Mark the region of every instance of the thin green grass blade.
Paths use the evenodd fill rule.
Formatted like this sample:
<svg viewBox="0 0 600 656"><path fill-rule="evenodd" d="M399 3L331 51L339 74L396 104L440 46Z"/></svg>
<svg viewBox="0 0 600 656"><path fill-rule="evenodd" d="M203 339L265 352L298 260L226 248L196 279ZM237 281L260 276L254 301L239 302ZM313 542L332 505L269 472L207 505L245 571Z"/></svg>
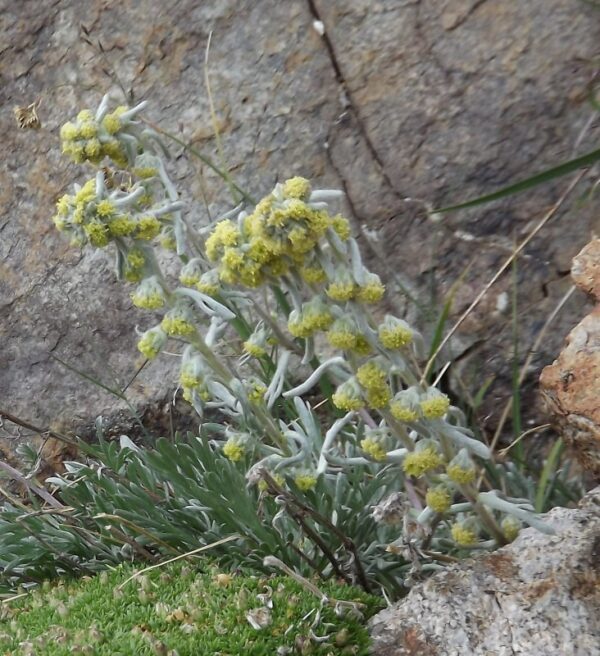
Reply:
<svg viewBox="0 0 600 656"><path fill-rule="evenodd" d="M547 497L547 489L551 476L555 473L558 461L564 447L563 441L559 438L552 447L542 470L535 497L535 512L542 513Z"/></svg>
<svg viewBox="0 0 600 656"><path fill-rule="evenodd" d="M515 446L515 459L522 463L524 460L524 455L523 444L518 439L522 432L521 396L520 383L519 349L519 337L520 333L519 329L518 300L518 270L517 257L512 262L512 340L513 344L512 365L512 426L514 439L518 440Z"/></svg>
<svg viewBox="0 0 600 656"><path fill-rule="evenodd" d="M69 370L103 390L126 403L131 414L135 421L139 426L147 440L153 439L144 425L139 415L124 393L123 393L118 389L112 388L87 373L82 371L70 364L64 361L54 354L50 354L52 358ZM138 371L135 376L140 372Z"/></svg>
<svg viewBox="0 0 600 656"><path fill-rule="evenodd" d="M94 377L82 371L53 354L49 355L66 368L91 383L112 395L122 400L127 400L120 390L112 388L102 382Z"/></svg>
<svg viewBox="0 0 600 656"><path fill-rule="evenodd" d="M207 156L188 143L179 138L173 134L147 121L146 121L153 129L179 145L192 155L204 163L236 191L241 196L243 200L252 205L256 205L257 201L247 192L236 183L228 172L224 171ZM237 203L239 199L233 195L233 201Z"/></svg>
<svg viewBox="0 0 600 656"><path fill-rule="evenodd" d="M427 360L430 361L433 356L436 352L444 337L446 323L447 323L453 304L456 285L454 285L447 296L446 300L438 317L431 340L429 348L429 352ZM427 376L429 383L432 380L435 372L435 361L432 361Z"/></svg>
<svg viewBox="0 0 600 656"><path fill-rule="evenodd" d="M472 406L474 410L478 409L482 403L490 387L495 380L495 376L489 376L483 383L475 395L473 399Z"/></svg>
<svg viewBox="0 0 600 656"><path fill-rule="evenodd" d="M598 149L579 157L575 158L521 181L503 188L493 193L484 195L465 202L433 210L436 213L444 213L476 206L488 203L513 195L517 194L539 185L577 170L581 168L588 167L600 160L600 149Z"/></svg>

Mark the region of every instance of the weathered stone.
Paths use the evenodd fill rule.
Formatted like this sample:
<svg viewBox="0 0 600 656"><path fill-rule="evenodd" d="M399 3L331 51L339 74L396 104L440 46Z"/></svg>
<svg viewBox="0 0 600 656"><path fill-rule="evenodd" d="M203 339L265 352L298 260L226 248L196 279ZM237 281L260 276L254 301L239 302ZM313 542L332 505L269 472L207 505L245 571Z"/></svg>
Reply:
<svg viewBox="0 0 600 656"><path fill-rule="evenodd" d="M514 543L491 554L450 567L413 588L405 599L375 616L371 622L374 656L598 656L600 652L600 487L588 494L577 509L555 508L547 516L547 523L557 531L552 537L531 529L523 530Z"/></svg>
<svg viewBox="0 0 600 656"><path fill-rule="evenodd" d="M577 286L596 300L600 302L600 239L596 239L589 242L574 259L572 265L571 272L571 276Z"/></svg>
<svg viewBox="0 0 600 656"><path fill-rule="evenodd" d="M459 286L454 312L461 312L543 210L556 199L563 183L545 186L499 206L452 215L435 225L428 221L421 202L406 202L407 195L439 205L484 192L569 157L591 112L585 103L600 31L593 7L559 0L517 0L505 3L458 0L385 0L280 2L245 0L107 3L103 0L1 1L2 104L23 106L40 99L41 131L17 131L11 111L0 114L5 164L0 171L0 400L15 413L44 424L61 416L77 422L123 407L116 399L58 364L53 355L112 386L125 386L137 368L133 325L149 326L153 319L131 307L127 289L114 281L109 257L70 250L50 222L53 202L82 171L60 157L57 130L80 107L95 104L107 89L119 100L119 83L150 103L147 117L217 159L203 72L205 49L211 31L210 78L226 162L238 182L258 197L271 188L275 180L297 173L313 178L318 186L342 186L348 193L347 211L376 234L374 266L394 285L398 280L427 308L433 287L439 299L470 264ZM557 284L565 263L583 244L598 210L595 196L584 207L566 204L552 226L534 240L519 261L520 293L528 301L520 336L528 346L562 293ZM498 295L511 289L507 275L461 333L461 349L472 346L463 377L479 382L495 373L499 386L492 399L509 387L510 317L494 310ZM176 146L171 170L195 222L204 223L232 205L224 184L198 160L186 160ZM164 381L172 379L172 361L162 358L145 368L128 391L132 404L145 403L164 396ZM569 321L565 313L540 351L535 365L550 360ZM391 300L415 317L414 306L398 293ZM317 18L325 25L324 37L312 25ZM105 55L87 45L101 40ZM591 127L583 143L593 142Z"/></svg>
<svg viewBox="0 0 600 656"><path fill-rule="evenodd" d="M571 447L574 455L587 471L600 478L600 305L593 310L568 335L566 344L553 364L544 368L540 378L541 391L547 407L558 427L560 433ZM600 300L600 240L595 240L586 245L573 262L572 277L578 287Z"/></svg>

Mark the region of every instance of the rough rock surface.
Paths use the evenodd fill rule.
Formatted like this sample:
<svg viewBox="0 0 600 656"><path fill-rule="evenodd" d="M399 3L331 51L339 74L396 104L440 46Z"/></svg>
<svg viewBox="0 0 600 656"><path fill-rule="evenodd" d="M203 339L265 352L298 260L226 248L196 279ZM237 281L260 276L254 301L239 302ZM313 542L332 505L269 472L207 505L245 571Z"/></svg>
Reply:
<svg viewBox="0 0 600 656"><path fill-rule="evenodd" d="M494 553L453 566L415 587L403 601L377 615L371 622L374 656L596 656L600 653L600 487L585 496L578 509L555 508L547 515L547 521L557 532L552 537L530 529L524 530L514 543Z"/></svg>
<svg viewBox="0 0 600 656"><path fill-rule="evenodd" d="M552 365L545 367L540 378L541 391L547 407L556 423L561 434L572 448L573 455L580 461L584 468L600 479L600 304L568 334L566 345ZM572 277L578 287L600 302L600 240L596 239L589 243L573 261Z"/></svg>
<svg viewBox="0 0 600 656"><path fill-rule="evenodd" d="M75 0L0 0L0 89L4 163L0 172L0 400L16 414L43 423L62 417L79 422L119 406L112 397L58 364L54 355L112 386L126 384L136 369L133 325L148 326L149 318L131 307L127 289L114 281L109 257L71 250L51 225L52 204L80 172L59 156L58 127L84 105L94 105L107 89L119 100L117 79L137 98L150 100L149 118L216 158L202 66L211 31L210 76L226 161L237 181L257 196L269 190L276 180L300 172L323 186L342 186L348 193L347 211L379 237L374 248L392 290L399 279L427 309L432 288L439 297L469 267L456 292L454 311L462 311L512 247L512 238L521 239L564 187L564 181L538 189L506 204L454 215L434 226L424 216L420 202L405 202L404 197L421 198L437 206L487 191L584 150L596 140L593 125L578 139L592 112L586 101L599 41L598 13L586 3L557 0L484 1L480 0L310 0L137 1ZM564 291L563 273L600 215L597 196L583 206L565 203L552 225L530 244L519 264L520 293L528 302L520 333L524 346L532 343L539 328ZM460 342L471 354L463 361L465 380L495 374L499 383L510 378L510 320L498 299L511 285L507 275L464 326ZM225 188L214 174L175 148L172 167L193 219L201 224L232 205ZM133 403L157 399L171 363L161 359L145 369L128 391ZM39 100L42 130L17 131L11 109ZM534 365L549 361L559 337L546 340ZM82 25L93 43L102 42L103 55L85 42ZM399 294L394 301L414 313L414 307ZM569 320L565 312L555 328L559 336ZM322 20L324 37L312 24ZM571 309L582 305L581 297L570 302Z"/></svg>

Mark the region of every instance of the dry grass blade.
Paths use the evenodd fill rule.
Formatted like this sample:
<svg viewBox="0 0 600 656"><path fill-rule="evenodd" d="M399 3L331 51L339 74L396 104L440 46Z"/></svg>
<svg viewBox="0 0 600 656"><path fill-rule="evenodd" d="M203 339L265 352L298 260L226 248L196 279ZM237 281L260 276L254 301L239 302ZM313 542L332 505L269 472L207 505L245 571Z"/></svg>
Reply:
<svg viewBox="0 0 600 656"><path fill-rule="evenodd" d="M573 285L562 298L553 311L546 320L535 341L530 349L527 357L521 369L518 380L519 386L523 383L534 356L546 334L549 327L575 290ZM505 406L499 419L498 424L490 445L490 449L494 450L498 442L504 426L512 408L513 398L509 397ZM525 435L520 435L518 439L519 441Z"/></svg>
<svg viewBox="0 0 600 656"><path fill-rule="evenodd" d="M440 353L457 330L478 305L485 296L489 290L498 280L515 259L556 213L564 203L574 189L586 174L588 169L584 169L576 175L558 200L552 207L542 218L529 234L516 248L512 254L508 257L490 280L484 287L465 311L459 318L438 346L427 362L422 378L421 382L425 381L433 364Z"/></svg>
<svg viewBox="0 0 600 656"><path fill-rule="evenodd" d="M240 536L236 534L232 535L212 543L177 556L162 562L150 566L137 571L118 586L117 590L120 590L129 582L147 572L185 558L232 541L239 538Z"/></svg>
<svg viewBox="0 0 600 656"><path fill-rule="evenodd" d="M34 484L16 469L4 461L0 461L0 469L4 470L7 473L26 488L41 498L47 503L55 508L63 508L63 505L46 490Z"/></svg>
<svg viewBox="0 0 600 656"><path fill-rule="evenodd" d="M204 71L204 77L210 112L212 125L214 133L217 150L222 170L227 184L234 202L240 202L236 190L229 175L225 160L215 108L210 84L209 73L209 55L212 38L212 31L210 31L205 52Z"/></svg>

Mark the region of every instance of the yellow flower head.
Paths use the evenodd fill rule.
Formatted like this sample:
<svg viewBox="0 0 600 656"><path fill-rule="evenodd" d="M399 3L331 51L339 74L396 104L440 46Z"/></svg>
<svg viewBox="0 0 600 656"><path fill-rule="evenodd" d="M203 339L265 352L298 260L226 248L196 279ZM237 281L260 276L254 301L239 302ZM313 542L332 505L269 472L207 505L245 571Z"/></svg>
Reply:
<svg viewBox="0 0 600 656"><path fill-rule="evenodd" d="M76 204L86 204L96 198L96 184L95 179L91 179L86 182L76 193L74 199Z"/></svg>
<svg viewBox="0 0 600 656"><path fill-rule="evenodd" d="M426 504L434 511L441 514L445 513L450 508L452 501L452 497L449 489L443 485L437 485L439 486L429 488L426 494Z"/></svg>
<svg viewBox="0 0 600 656"><path fill-rule="evenodd" d="M522 527L521 522L513 516L507 515L501 520L501 528L504 535L509 542L514 541L519 534Z"/></svg>
<svg viewBox="0 0 600 656"><path fill-rule="evenodd" d="M146 180L158 176L158 169L154 167L148 166L146 167L135 167L132 171L134 175L141 179Z"/></svg>
<svg viewBox="0 0 600 656"><path fill-rule="evenodd" d="M434 444L426 439L418 443L414 451L406 455L403 462L403 469L406 474L410 476L419 477L427 472L439 468L443 463L443 458L437 451Z"/></svg>
<svg viewBox="0 0 600 656"><path fill-rule="evenodd" d="M234 438L230 438L223 447L223 452L226 457L233 462L237 462L241 460L244 455L245 449L244 445L238 441Z"/></svg>
<svg viewBox="0 0 600 656"><path fill-rule="evenodd" d="M396 394L390 405L390 411L393 417L399 421L404 422L413 422L418 420L421 416L421 409L419 403L419 391L413 387L406 390L401 391Z"/></svg>
<svg viewBox="0 0 600 656"><path fill-rule="evenodd" d="M357 341L360 334L357 326L354 320L349 316L344 316L335 320L326 335L327 339L332 346L345 350L353 349L357 344Z"/></svg>
<svg viewBox="0 0 600 656"><path fill-rule="evenodd" d="M159 236L159 242L161 246L167 250L175 251L177 247L177 243L174 232L172 226L165 226Z"/></svg>
<svg viewBox="0 0 600 656"><path fill-rule="evenodd" d="M108 218L113 216L116 214L117 210L113 202L107 199L99 201L96 205L96 214L103 218Z"/></svg>
<svg viewBox="0 0 600 656"><path fill-rule="evenodd" d="M350 225L348 220L340 215L337 215L332 218L331 222L331 226L340 239L344 241L348 240L351 235L351 230Z"/></svg>
<svg viewBox="0 0 600 656"><path fill-rule="evenodd" d="M155 358L163 347L167 340L167 336L160 326L156 326L143 333L137 345L138 350L149 360Z"/></svg>
<svg viewBox="0 0 600 656"><path fill-rule="evenodd" d="M253 377L244 382L245 384L249 401L254 404L258 404L262 402L267 391L267 387L258 379Z"/></svg>
<svg viewBox="0 0 600 656"><path fill-rule="evenodd" d="M364 284L360 285L357 290L356 297L360 302L368 304L380 301L384 294L385 288L377 274L371 273L367 273Z"/></svg>
<svg viewBox="0 0 600 656"><path fill-rule="evenodd" d="M117 113L113 112L106 115L101 123L103 127L109 135L114 135L118 133L122 126L122 122Z"/></svg>
<svg viewBox="0 0 600 656"><path fill-rule="evenodd" d="M60 132L60 136L61 140L67 142L76 140L79 136L79 131L77 127L71 122L66 122L61 128Z"/></svg>
<svg viewBox="0 0 600 656"><path fill-rule="evenodd" d="M124 167L127 165L128 161L127 155L121 143L116 139L103 143L103 153L110 158L117 166Z"/></svg>
<svg viewBox="0 0 600 656"><path fill-rule="evenodd" d="M56 204L57 212L59 215L64 217L68 216L70 209L71 209L72 199L68 194L64 194L64 195L60 197Z"/></svg>
<svg viewBox="0 0 600 656"><path fill-rule="evenodd" d="M301 310L293 310L290 314L288 320L288 328L291 334L297 337L305 338L309 337L319 330L327 330L331 325L333 321L333 317L329 309L322 299L317 296L310 301L303 304Z"/></svg>
<svg viewBox="0 0 600 656"><path fill-rule="evenodd" d="M391 315L386 315L383 322L379 327L378 332L379 340L384 347L391 350L399 349L411 343L413 339L413 332L407 323L401 319L395 317Z"/></svg>
<svg viewBox="0 0 600 656"><path fill-rule="evenodd" d="M139 269L143 268L146 262L146 258L143 251L138 248L134 248L129 251L127 257L127 261L129 266L133 269Z"/></svg>
<svg viewBox="0 0 600 656"><path fill-rule="evenodd" d="M312 489L316 486L317 480L316 475L312 472L305 471L297 473L294 477L294 482L299 489L304 492L308 491Z"/></svg>
<svg viewBox="0 0 600 656"><path fill-rule="evenodd" d="M478 533L475 521L468 519L466 520L458 521L451 526L451 534L453 539L458 546L463 546L467 547L475 545L478 539Z"/></svg>
<svg viewBox="0 0 600 656"><path fill-rule="evenodd" d="M82 138L87 139L92 139L96 137L98 133L98 128L95 122L93 121L87 121L81 124L79 128L79 134Z"/></svg>
<svg viewBox="0 0 600 656"><path fill-rule="evenodd" d="M99 140L94 138L87 141L84 147L84 151L86 156L92 160L99 160L102 155L102 148L101 144Z"/></svg>
<svg viewBox="0 0 600 656"><path fill-rule="evenodd" d="M250 339L243 342L243 349L246 353L255 358L259 358L263 357L268 353L265 349L253 340Z"/></svg>
<svg viewBox="0 0 600 656"><path fill-rule="evenodd" d="M387 454L386 450L379 440L368 437L361 441L360 445L363 451L367 454L374 460L380 462L385 460Z"/></svg>
<svg viewBox="0 0 600 656"><path fill-rule="evenodd" d="M91 222L83 227L91 245L101 249L109 244L109 230L105 224L97 222Z"/></svg>
<svg viewBox="0 0 600 656"><path fill-rule="evenodd" d="M427 419L441 419L445 415L449 408L450 404L448 397L444 394L435 388L429 388L421 398L420 403L423 416Z"/></svg>
<svg viewBox="0 0 600 656"><path fill-rule="evenodd" d="M61 232L63 232L67 230L68 224L66 219L62 216L58 214L52 218L52 219L56 228Z"/></svg>
<svg viewBox="0 0 600 656"><path fill-rule="evenodd" d="M162 327L168 335L186 337L194 335L196 331L193 321L193 317L187 306L177 306L169 311L164 317L161 323Z"/></svg>
<svg viewBox="0 0 600 656"><path fill-rule="evenodd" d="M374 389L378 389L386 385L388 375L386 370L382 365L381 361L377 359L372 359L359 367L356 373L356 376L361 385L367 390Z"/></svg>
<svg viewBox="0 0 600 656"><path fill-rule="evenodd" d="M206 372L206 366L201 355L194 351L191 347L187 347L183 354L179 377L179 382L184 389L200 389L204 383Z"/></svg>
<svg viewBox="0 0 600 656"><path fill-rule="evenodd" d="M111 219L108 224L108 229L112 237L126 236L132 234L136 227L135 221L128 215L124 214L121 214Z"/></svg>
<svg viewBox="0 0 600 656"><path fill-rule="evenodd" d="M351 349L353 353L363 357L371 354L373 349L365 336L361 334L358 334L355 346Z"/></svg>
<svg viewBox="0 0 600 656"><path fill-rule="evenodd" d="M85 109L80 111L77 115L77 120L80 122L93 121L94 119L94 115L92 111L87 109Z"/></svg>
<svg viewBox="0 0 600 656"><path fill-rule="evenodd" d="M326 273L320 265L312 266L304 266L300 267L300 275L307 283L312 284L318 284L324 282L327 278Z"/></svg>
<svg viewBox="0 0 600 656"><path fill-rule="evenodd" d="M373 409L379 409L387 406L391 398L392 394L388 385L384 384L384 385L367 390L366 397L367 405Z"/></svg>
<svg viewBox="0 0 600 656"><path fill-rule="evenodd" d="M199 291L209 296L215 296L219 294L221 287L219 277L219 273L217 269L212 269L202 274L196 286Z"/></svg>
<svg viewBox="0 0 600 656"><path fill-rule="evenodd" d="M226 219L217 223L211 234L206 241L205 247L207 257L213 262L222 256L224 248L237 246L240 238L240 234L238 228L231 220Z"/></svg>
<svg viewBox="0 0 600 656"><path fill-rule="evenodd" d="M364 407L365 402L362 396L362 392L359 384L355 377L351 377L339 386L332 397L333 404L338 408L345 411L358 410Z"/></svg>
<svg viewBox="0 0 600 656"><path fill-rule="evenodd" d="M458 453L450 462L447 467L446 472L451 481L459 485L463 485L471 483L476 479L476 468L469 455L467 450L463 448Z"/></svg>
<svg viewBox="0 0 600 656"><path fill-rule="evenodd" d="M289 179L284 182L282 186L282 193L284 198L293 199L291 198L298 199L305 201L309 199L311 192L311 186L309 181L302 177L297 176Z"/></svg>
<svg viewBox="0 0 600 656"><path fill-rule="evenodd" d="M85 162L86 157L84 147L82 144L76 143L72 143L64 142L62 146L62 152L65 154L70 156L72 160L76 163L81 163Z"/></svg>
<svg viewBox="0 0 600 656"><path fill-rule="evenodd" d="M346 271L338 271L334 278L330 283L326 289L327 294L333 301L344 302L350 300L354 297L356 289L356 285L350 273Z"/></svg>
<svg viewBox="0 0 600 656"><path fill-rule="evenodd" d="M191 258L181 269L179 279L183 285L191 287L197 286L203 273L201 261L197 258Z"/></svg>
<svg viewBox="0 0 600 656"><path fill-rule="evenodd" d="M140 218L137 223L136 238L143 240L152 240L160 233L161 227L160 221L154 216L148 215Z"/></svg>
<svg viewBox="0 0 600 656"><path fill-rule="evenodd" d="M316 243L316 239L304 228L296 227L288 232L288 239L291 244L290 253L291 256L300 255L304 255L313 249Z"/></svg>
<svg viewBox="0 0 600 656"><path fill-rule="evenodd" d="M164 306L166 302L166 297L162 286L156 276L152 276L143 280L134 293L131 294L132 302L138 307L151 310L157 309Z"/></svg>
<svg viewBox="0 0 600 656"><path fill-rule="evenodd" d="M269 472L270 476L275 482L275 483L281 487L284 487L285 483L284 477L280 474L272 472ZM268 484L263 477L258 481L258 487L259 491L264 492L268 489Z"/></svg>

